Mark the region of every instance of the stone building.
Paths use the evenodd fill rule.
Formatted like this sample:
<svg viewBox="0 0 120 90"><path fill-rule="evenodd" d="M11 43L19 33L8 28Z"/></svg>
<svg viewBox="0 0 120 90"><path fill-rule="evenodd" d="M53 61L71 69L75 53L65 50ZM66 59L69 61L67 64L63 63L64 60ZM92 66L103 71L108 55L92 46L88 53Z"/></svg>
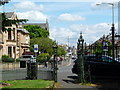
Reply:
<svg viewBox="0 0 120 90"><path fill-rule="evenodd" d="M47 19L45 23L24 23L23 26L28 25L38 25L48 31L49 31L49 24Z"/></svg>
<svg viewBox="0 0 120 90"><path fill-rule="evenodd" d="M19 58L22 54L23 52L27 50L28 52L29 50L30 45L29 47L30 40L29 33L29 32L21 27L23 26L19 24L17 25L12 24L14 25L7 27L5 28L8 28L13 29L8 31L2 32L2 30L0 30L0 57L1 59L2 55L8 55L10 57L15 58ZM4 14L7 16L5 17L11 20L17 20L18 18L16 13L14 12L8 12Z"/></svg>

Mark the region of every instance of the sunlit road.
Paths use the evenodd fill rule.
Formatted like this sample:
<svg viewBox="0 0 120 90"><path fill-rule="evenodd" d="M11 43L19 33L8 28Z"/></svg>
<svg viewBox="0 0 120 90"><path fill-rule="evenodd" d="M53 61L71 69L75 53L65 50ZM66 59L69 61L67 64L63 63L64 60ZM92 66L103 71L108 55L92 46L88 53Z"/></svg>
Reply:
<svg viewBox="0 0 120 90"><path fill-rule="evenodd" d="M71 68L72 70L73 65L73 61L71 60L69 61L68 62L65 66L64 64L59 67L58 74L58 83L59 81L62 85L62 88L91 88L93 87L86 86L82 86L78 84L76 84L75 79L77 75L72 73ZM65 63L66 63L66 62L65 61Z"/></svg>

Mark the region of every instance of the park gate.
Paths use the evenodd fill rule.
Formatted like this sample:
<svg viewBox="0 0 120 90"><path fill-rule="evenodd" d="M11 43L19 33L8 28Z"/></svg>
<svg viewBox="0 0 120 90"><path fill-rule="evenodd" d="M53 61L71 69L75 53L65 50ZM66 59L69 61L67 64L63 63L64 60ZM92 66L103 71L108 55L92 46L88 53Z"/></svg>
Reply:
<svg viewBox="0 0 120 90"><path fill-rule="evenodd" d="M78 82L82 82L83 83L87 81L90 81L91 83L91 78L101 76L101 77L104 76L110 77L108 76L115 77L113 76L118 77L120 76L120 71L119 73L120 67L120 46L117 45L117 43L114 47L114 57L113 59L113 54L112 47L113 49L111 42L109 42L105 40L104 40L101 42L97 42L93 44L89 45L86 45L86 43L84 43L84 40L81 32L79 39L78 38L77 49L77 54L78 56L77 61L78 71L77 69L78 73Z"/></svg>

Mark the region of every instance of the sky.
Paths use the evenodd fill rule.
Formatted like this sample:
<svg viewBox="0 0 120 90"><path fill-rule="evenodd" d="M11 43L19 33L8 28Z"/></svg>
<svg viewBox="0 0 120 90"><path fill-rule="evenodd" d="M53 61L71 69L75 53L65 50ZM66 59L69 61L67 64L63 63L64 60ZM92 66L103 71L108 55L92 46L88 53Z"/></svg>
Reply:
<svg viewBox="0 0 120 90"><path fill-rule="evenodd" d="M20 19L26 19L30 20L27 22L41 23L46 22L46 19L48 19L49 26L50 38L57 41L59 45L60 44L68 44L68 39L69 41L69 45L72 46L76 46L80 33L81 31L84 39L87 44L89 44L93 43L105 34L106 35L107 35L112 32L109 30L111 29L112 17L112 6L108 4L104 4L107 3L114 3L115 6L114 11L115 15L114 17L116 32L117 34L118 22L118 10L117 5L119 0L68 0L33 0L11 0L9 3L4 6L5 7L0 6L0 11L3 12L3 11L8 12L15 11ZM97 3L104 3L98 6Z"/></svg>

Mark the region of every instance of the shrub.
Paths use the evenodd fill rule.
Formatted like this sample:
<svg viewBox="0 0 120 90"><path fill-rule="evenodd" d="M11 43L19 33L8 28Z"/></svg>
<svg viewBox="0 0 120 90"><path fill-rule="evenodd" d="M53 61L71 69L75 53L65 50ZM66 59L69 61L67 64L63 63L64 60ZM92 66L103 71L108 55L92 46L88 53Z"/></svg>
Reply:
<svg viewBox="0 0 120 90"><path fill-rule="evenodd" d="M47 53L43 53L39 55L38 56L37 58L38 62L43 63L45 61L49 61L50 59L50 55Z"/></svg>
<svg viewBox="0 0 120 90"><path fill-rule="evenodd" d="M2 62L6 62L9 57L10 56L4 55L2 55Z"/></svg>
<svg viewBox="0 0 120 90"><path fill-rule="evenodd" d="M20 62L20 58L18 58L17 57L16 62Z"/></svg>
<svg viewBox="0 0 120 90"><path fill-rule="evenodd" d="M8 58L6 62L14 62L16 60L13 58Z"/></svg>
<svg viewBox="0 0 120 90"><path fill-rule="evenodd" d="M2 62L14 62L16 60L13 58L8 58L10 57L6 55L2 55Z"/></svg>

